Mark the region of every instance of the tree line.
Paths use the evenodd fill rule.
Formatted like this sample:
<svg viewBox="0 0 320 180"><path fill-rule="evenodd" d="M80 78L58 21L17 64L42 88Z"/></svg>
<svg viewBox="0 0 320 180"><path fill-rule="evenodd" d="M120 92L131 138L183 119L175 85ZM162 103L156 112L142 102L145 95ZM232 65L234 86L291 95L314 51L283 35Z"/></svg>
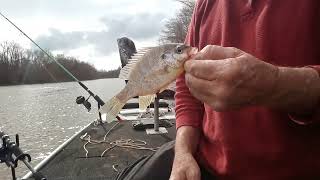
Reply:
<svg viewBox="0 0 320 180"><path fill-rule="evenodd" d="M161 32L160 37L160 42L163 43L183 43L185 39L188 29L192 16L193 11L195 6L195 0L174 0L182 4L182 6L180 10L176 13L175 17L171 18L165 23L164 27Z"/></svg>
<svg viewBox="0 0 320 180"><path fill-rule="evenodd" d="M0 44L0 85L25 84L58 82L73 81L73 79L69 76L53 61L48 58L42 51L38 50L32 50L23 48L18 44L14 42L4 42ZM114 78L118 77L120 69L108 71L99 71L92 65L86 62L79 61L79 60L73 57L67 57L63 55L55 55L54 58L67 69L76 77L80 80L89 80L103 78Z"/></svg>
<svg viewBox="0 0 320 180"><path fill-rule="evenodd" d="M58 82L73 81L73 79L66 74L55 62L51 60L40 50L35 50L25 49L15 42L4 42L0 44L0 85L25 84ZM177 12L175 17L168 20L161 32L159 39L161 43L183 43L185 38L195 4L195 0L174 0L181 3L182 3L182 8ZM98 71L93 65L86 62L83 62L73 57L67 57L63 55L55 55L54 58L80 80L89 80L103 78L117 78L120 71L120 66L118 69L109 71Z"/></svg>

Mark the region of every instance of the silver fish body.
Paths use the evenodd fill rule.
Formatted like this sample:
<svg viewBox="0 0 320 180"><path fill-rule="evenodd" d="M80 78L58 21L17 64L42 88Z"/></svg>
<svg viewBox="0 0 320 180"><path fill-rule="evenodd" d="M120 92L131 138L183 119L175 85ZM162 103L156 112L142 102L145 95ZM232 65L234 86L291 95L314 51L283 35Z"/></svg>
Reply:
<svg viewBox="0 0 320 180"><path fill-rule="evenodd" d="M197 52L197 48L190 47L183 44L166 44L160 46L143 49L133 56L129 62L121 71L119 77L120 78L128 80L128 82L124 88L101 108L100 112L107 115L107 121L109 122L113 121L126 102L133 97L139 96L139 108L143 110L147 108L154 99L157 93L161 92L167 88L169 84L175 81L176 77L180 75L184 71L183 66L184 62Z"/></svg>

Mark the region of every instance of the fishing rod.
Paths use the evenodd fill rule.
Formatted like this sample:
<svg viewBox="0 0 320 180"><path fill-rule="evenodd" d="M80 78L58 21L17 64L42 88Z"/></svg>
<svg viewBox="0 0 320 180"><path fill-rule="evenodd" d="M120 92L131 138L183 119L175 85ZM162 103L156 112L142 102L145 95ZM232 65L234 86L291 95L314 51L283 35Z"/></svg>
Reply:
<svg viewBox="0 0 320 180"><path fill-rule="evenodd" d="M4 15L0 12L0 15L5 19L19 31L26 37L36 46L46 55L52 60L65 72L74 80L84 89L89 93L89 97L87 98L82 97L84 96L80 96L76 98L76 103L79 104L83 104L88 111L92 110L91 109L91 103L88 101L90 97L93 97L96 101L98 105L98 109L105 104L103 100L97 95L96 95L85 85L79 80L58 61L51 55L48 53L43 49L31 38L14 23ZM99 111L99 117L100 125L102 122L101 113ZM117 120L121 121L121 118L118 116L116 116Z"/></svg>

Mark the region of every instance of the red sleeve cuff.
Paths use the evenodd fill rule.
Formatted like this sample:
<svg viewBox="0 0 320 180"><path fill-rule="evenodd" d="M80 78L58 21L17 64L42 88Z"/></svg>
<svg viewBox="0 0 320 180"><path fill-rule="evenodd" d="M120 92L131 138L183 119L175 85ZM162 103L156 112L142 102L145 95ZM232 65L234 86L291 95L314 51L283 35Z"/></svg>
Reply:
<svg viewBox="0 0 320 180"><path fill-rule="evenodd" d="M299 116L297 115L289 114L289 117L290 119L298 124L305 125L311 124L318 123L320 122L320 99L318 105L318 106L316 110L311 114L306 116ZM305 67L311 67L312 68L318 72L320 78L320 65L310 65Z"/></svg>

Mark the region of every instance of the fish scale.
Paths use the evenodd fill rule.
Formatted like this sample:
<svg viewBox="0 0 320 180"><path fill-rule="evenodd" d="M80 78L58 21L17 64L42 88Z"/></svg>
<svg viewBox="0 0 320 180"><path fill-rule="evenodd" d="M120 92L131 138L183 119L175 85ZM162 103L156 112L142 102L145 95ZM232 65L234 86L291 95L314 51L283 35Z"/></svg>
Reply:
<svg viewBox="0 0 320 180"><path fill-rule="evenodd" d="M111 122L115 120L117 115L128 100L139 95L139 109L144 110L152 103L155 98L157 93L161 92L169 87L173 89L174 85L170 85L184 70L183 65L186 60L190 59L193 55L197 53L197 48L192 47L182 44L172 43L174 44L166 44L154 47L142 48L137 53L132 56L127 65L122 68L118 77L129 81L120 92L105 103L105 105L101 107L100 111L102 114L106 114L106 122Z"/></svg>

